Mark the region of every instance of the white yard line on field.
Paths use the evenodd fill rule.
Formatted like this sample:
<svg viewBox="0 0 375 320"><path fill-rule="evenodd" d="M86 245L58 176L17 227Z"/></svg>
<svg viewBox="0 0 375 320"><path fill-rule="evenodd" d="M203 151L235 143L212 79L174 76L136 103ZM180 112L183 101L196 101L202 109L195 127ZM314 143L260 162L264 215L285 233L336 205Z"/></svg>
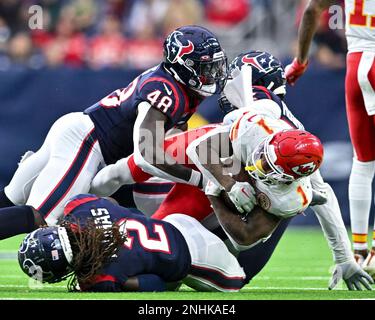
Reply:
<svg viewBox="0 0 375 320"><path fill-rule="evenodd" d="M35 288L34 289L27 285L16 285L4 284L0 284L0 288L28 288L32 290L38 291L38 290L46 288L50 289L55 288L67 288L66 286L60 285L53 285L55 286L47 285L41 285L41 287Z"/></svg>
<svg viewBox="0 0 375 320"><path fill-rule="evenodd" d="M329 280L330 278L330 276L274 276L276 277L270 276L259 276L254 278L254 280L256 279L257 280Z"/></svg>

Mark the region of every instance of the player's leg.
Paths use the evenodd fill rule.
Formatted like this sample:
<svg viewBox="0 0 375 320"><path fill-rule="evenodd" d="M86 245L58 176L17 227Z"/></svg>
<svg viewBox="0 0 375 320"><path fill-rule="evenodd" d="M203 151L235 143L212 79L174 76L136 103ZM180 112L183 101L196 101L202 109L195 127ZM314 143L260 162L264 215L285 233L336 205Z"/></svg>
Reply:
<svg viewBox="0 0 375 320"><path fill-rule="evenodd" d="M25 205L30 193L33 184L35 180L41 171L48 161L50 152L50 142L48 136L47 137L41 148L35 153L26 158L21 160L16 171L13 176L10 182L4 189L4 193L9 201L14 205Z"/></svg>
<svg viewBox="0 0 375 320"><path fill-rule="evenodd" d="M364 77L361 73L363 70L361 62L363 54L358 52L348 54L347 61L346 90L346 106L350 135L355 154L349 181L349 197L350 213L353 247L357 261L363 260L367 253L367 240L369 221L369 216L372 199L372 182L375 171L375 135L374 116L369 116L366 111L364 98L359 80Z"/></svg>
<svg viewBox="0 0 375 320"><path fill-rule="evenodd" d="M31 206L25 206L33 184L40 172L49 160L49 149L50 145L48 136L40 149L35 154L27 153L28 156L22 158L16 171L10 182L2 192L0 203L0 239L4 239L19 234L31 232L44 222L38 213L37 217Z"/></svg>
<svg viewBox="0 0 375 320"><path fill-rule="evenodd" d="M48 161L35 180L32 186L29 197L26 204L34 207L42 214L46 222L50 225L56 224L63 213L63 209L66 202L70 197L80 193L88 193L91 181L104 161L103 160L98 142L95 137L94 126L89 117L80 113L67 115L59 119L51 129L49 133L50 139L50 152Z"/></svg>
<svg viewBox="0 0 375 320"><path fill-rule="evenodd" d="M223 242L216 236L203 227L196 219L185 215L177 214L171 214L162 220L172 223L182 234L187 243L191 257L191 268L188 276L182 281L187 285L199 291L238 291L244 286L245 273L234 256L229 251Z"/></svg>
<svg viewBox="0 0 375 320"><path fill-rule="evenodd" d="M118 191L121 186L126 185L143 182L151 178L152 176L144 171L134 163L134 154L127 157L119 160L115 163L105 167L97 173L93 180L91 184L90 192L99 196L109 196Z"/></svg>
<svg viewBox="0 0 375 320"><path fill-rule="evenodd" d="M175 183L156 177L152 177L152 178L144 182L140 183L136 183L133 187L133 191L132 195L137 208L147 216L150 217L158 210L160 206L164 201L175 184Z"/></svg>
<svg viewBox="0 0 375 320"><path fill-rule="evenodd" d="M375 58L373 61L372 67L369 73L368 72L368 77L369 83L371 84L372 90L373 88L372 95L369 97L367 98L372 99L373 103L375 102ZM374 218L373 228L372 239L372 248L369 259L373 259L375 260L375 216ZM373 124L374 129L375 127L375 115L373 117L372 115ZM375 261L373 261L374 265L375 263Z"/></svg>

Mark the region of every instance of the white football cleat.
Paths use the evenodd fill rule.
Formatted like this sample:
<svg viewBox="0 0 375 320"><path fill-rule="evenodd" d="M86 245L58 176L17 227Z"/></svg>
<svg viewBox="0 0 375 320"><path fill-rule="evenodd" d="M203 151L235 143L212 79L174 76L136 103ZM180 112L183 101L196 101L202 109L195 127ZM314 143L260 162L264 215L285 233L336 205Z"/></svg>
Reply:
<svg viewBox="0 0 375 320"><path fill-rule="evenodd" d="M367 272L374 280L375 278L375 250L373 247L369 252L366 258L363 262L362 265L363 270Z"/></svg>

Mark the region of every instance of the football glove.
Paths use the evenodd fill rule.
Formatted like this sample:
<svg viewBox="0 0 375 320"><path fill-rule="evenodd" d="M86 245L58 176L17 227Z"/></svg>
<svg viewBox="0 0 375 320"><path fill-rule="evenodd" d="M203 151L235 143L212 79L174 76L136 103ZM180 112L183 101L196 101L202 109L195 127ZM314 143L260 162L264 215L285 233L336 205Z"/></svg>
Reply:
<svg viewBox="0 0 375 320"><path fill-rule="evenodd" d="M374 281L371 276L366 273L354 260L342 263L336 265L328 288L330 290L334 289L340 280L343 279L345 282L349 290L362 290L362 286L368 290L372 290L371 284L374 284Z"/></svg>
<svg viewBox="0 0 375 320"><path fill-rule="evenodd" d="M231 190L227 193L230 199L240 213L246 213L251 211L254 207L256 203L255 192L252 186L247 182L236 182L231 188Z"/></svg>
<svg viewBox="0 0 375 320"><path fill-rule="evenodd" d="M307 69L308 63L302 64L299 62L298 62L297 58L294 58L293 62L285 67L285 74L287 81L290 85L294 85L297 80L298 80L300 76L302 76L306 69Z"/></svg>

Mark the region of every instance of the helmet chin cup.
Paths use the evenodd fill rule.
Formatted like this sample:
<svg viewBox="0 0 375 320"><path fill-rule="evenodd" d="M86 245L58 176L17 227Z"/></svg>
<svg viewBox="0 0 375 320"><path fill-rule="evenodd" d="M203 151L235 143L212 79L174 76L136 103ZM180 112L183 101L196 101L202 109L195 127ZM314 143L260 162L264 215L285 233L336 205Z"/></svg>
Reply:
<svg viewBox="0 0 375 320"><path fill-rule="evenodd" d="M200 95L206 97L207 97L211 96L215 94L217 90L217 85L215 84L211 84L213 85L202 85L200 89L199 89L192 87L191 89L196 92Z"/></svg>

